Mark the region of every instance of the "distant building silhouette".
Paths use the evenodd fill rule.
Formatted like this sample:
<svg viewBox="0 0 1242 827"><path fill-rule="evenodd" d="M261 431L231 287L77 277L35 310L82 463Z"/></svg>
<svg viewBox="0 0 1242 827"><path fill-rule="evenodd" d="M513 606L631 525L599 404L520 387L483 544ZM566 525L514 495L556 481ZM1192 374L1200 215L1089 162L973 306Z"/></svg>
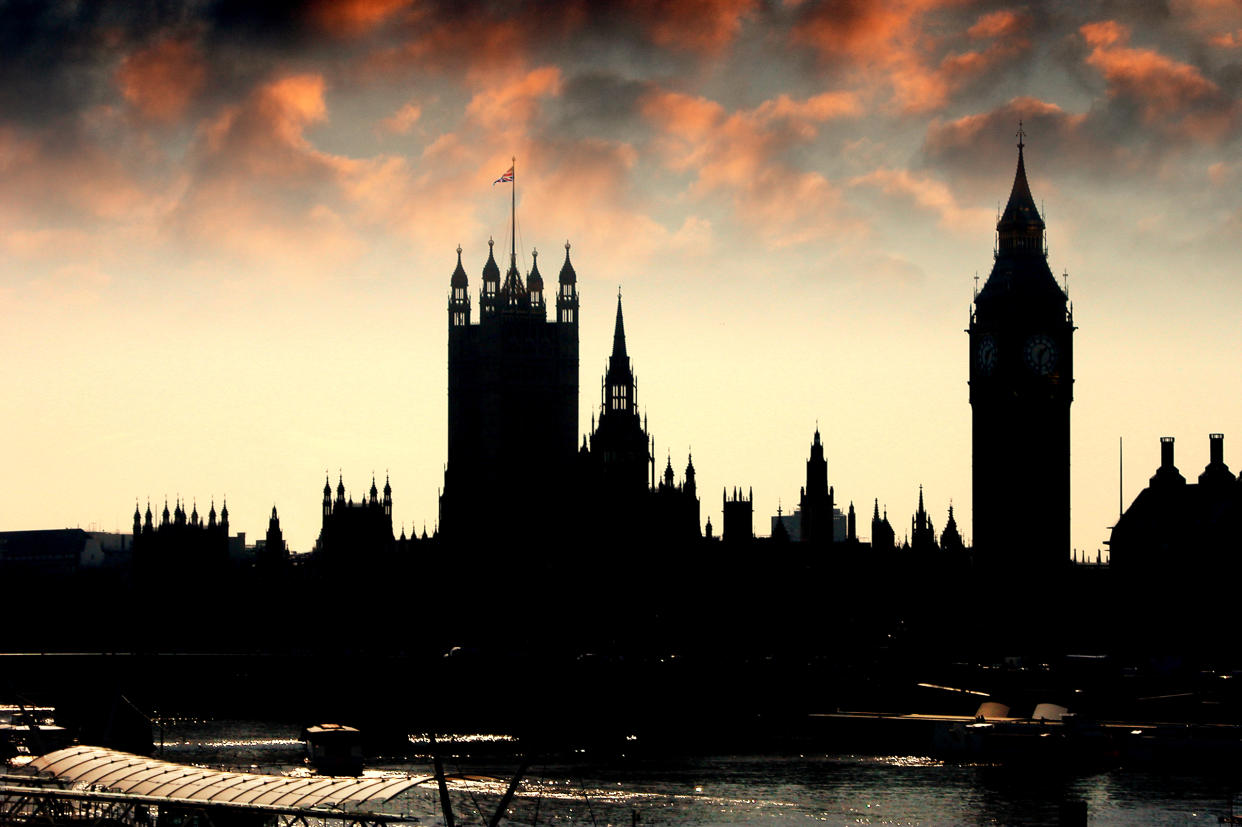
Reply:
<svg viewBox="0 0 1242 827"><path fill-rule="evenodd" d="M16 576L65 577L82 571L129 566L132 535L84 530L75 528L0 532L0 577L9 578Z"/></svg>
<svg viewBox="0 0 1242 827"><path fill-rule="evenodd" d="M1024 166L1022 133L1019 129L1018 164L1009 200L998 222L995 261L985 285L975 296L969 329L969 395L972 412L974 547L989 556L993 563L1031 574L1068 568L1070 548L1070 407L1073 396L1073 320L1066 296L1048 266L1044 224L1031 195Z"/></svg>
<svg viewBox="0 0 1242 827"><path fill-rule="evenodd" d="M339 476L334 500L329 479L325 479L322 503L322 527L315 546L316 564L324 570L338 572L361 572L385 560L395 550L392 518L392 491L390 483L386 478L382 500L374 477L367 497L355 503L351 497L347 499L343 476Z"/></svg>
<svg viewBox="0 0 1242 827"><path fill-rule="evenodd" d="M806 483L800 494L800 537L803 542L818 545L830 545L834 540L834 511L833 492L828 484L827 465L820 433L817 425L813 438L810 456L806 463Z"/></svg>
<svg viewBox="0 0 1242 827"><path fill-rule="evenodd" d="M924 507L923 490L920 484L918 505L915 513L911 519L911 527L910 542L911 550L918 552L925 552L938 550L934 527L931 520Z"/></svg>
<svg viewBox="0 0 1242 827"><path fill-rule="evenodd" d="M206 521L202 521L195 504L188 515L181 501L177 500L171 514L166 500L159 525L154 523L149 502L144 517L136 506L134 515L133 563L135 578L149 585L165 585L171 583L202 585L205 581L220 577L228 566L230 555L228 502L223 503L218 519L213 501Z"/></svg>
<svg viewBox="0 0 1242 827"><path fill-rule="evenodd" d="M1174 463L1174 437L1160 439L1161 463L1144 490L1140 492L1114 525L1110 539L1110 567L1123 586L1166 589L1174 582L1197 581L1199 589L1210 583L1231 582L1242 564L1239 556L1238 527L1242 522L1242 486L1223 460L1223 434L1216 433L1209 435L1210 461L1195 483L1188 483Z"/></svg>
<svg viewBox="0 0 1242 827"><path fill-rule="evenodd" d="M555 320L547 320L543 280L535 257L524 284L513 249L503 283L491 241L482 274L478 322L472 324L468 280L458 247L458 263L451 277L448 310L448 457L440 503L440 531L453 540L513 534L536 524L533 518L566 489L572 471L578 431L578 302L576 273L569 259L569 243L558 279Z"/></svg>
<svg viewBox="0 0 1242 827"><path fill-rule="evenodd" d="M255 561L256 568L263 572L278 573L283 570L289 561L288 549L284 539L275 505L273 505L268 527L263 545L256 550Z"/></svg>
<svg viewBox="0 0 1242 827"><path fill-rule="evenodd" d="M965 550L965 545L957 525L952 504L950 504L948 510L948 515L944 530L942 531L940 539L940 546L943 551L950 552L961 552Z"/></svg>
<svg viewBox="0 0 1242 827"><path fill-rule="evenodd" d="M675 483L670 454L662 479L653 493L653 528L656 536L676 541L694 541L702 537L700 500L697 495L696 474L692 457L688 458L682 483Z"/></svg>
<svg viewBox="0 0 1242 827"><path fill-rule="evenodd" d="M722 542L727 544L748 543L754 539L753 522L753 488L749 494L735 488L731 499L726 489L723 493L723 519Z"/></svg>
<svg viewBox="0 0 1242 827"><path fill-rule="evenodd" d="M627 347L621 296L618 292L612 349L601 385L600 411L588 437L584 437L578 456L575 491L582 504L578 511L587 518L587 527L581 531L591 532L591 526L606 526L609 539L638 536L661 541L692 541L700 538L700 503L697 493L696 474L692 459L688 459L683 483L676 483L670 455L662 478L657 485L649 476L654 477L654 458L651 451L651 439L637 405L637 384Z"/></svg>
<svg viewBox="0 0 1242 827"><path fill-rule="evenodd" d="M612 350L601 386L600 414L580 452L580 462L590 483L596 487L596 495L612 510L633 515L642 510L648 491L648 480L653 458L649 450L650 439L644 427L638 410L636 382L626 344L621 296L618 294Z"/></svg>
<svg viewBox="0 0 1242 827"><path fill-rule="evenodd" d="M883 516L881 516L878 500L876 498L871 527L871 543L874 550L892 550L895 546L895 533L887 517L887 509L885 508Z"/></svg>

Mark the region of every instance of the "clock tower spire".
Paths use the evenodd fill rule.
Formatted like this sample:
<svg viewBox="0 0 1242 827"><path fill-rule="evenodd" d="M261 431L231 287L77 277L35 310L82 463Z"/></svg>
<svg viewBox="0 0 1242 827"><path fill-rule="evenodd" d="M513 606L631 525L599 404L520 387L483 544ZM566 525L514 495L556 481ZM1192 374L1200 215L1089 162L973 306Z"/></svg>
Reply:
<svg viewBox="0 0 1242 827"><path fill-rule="evenodd" d="M1009 199L996 227L995 261L987 281L975 297L969 324L969 397L972 408L973 490L973 531L975 548L992 566L1033 578L1068 565L1070 550L1070 410L1073 380L1072 341L1074 327L1066 296L1048 266L1044 222L1032 197L1025 169L1023 131L1019 123L1017 167Z"/></svg>

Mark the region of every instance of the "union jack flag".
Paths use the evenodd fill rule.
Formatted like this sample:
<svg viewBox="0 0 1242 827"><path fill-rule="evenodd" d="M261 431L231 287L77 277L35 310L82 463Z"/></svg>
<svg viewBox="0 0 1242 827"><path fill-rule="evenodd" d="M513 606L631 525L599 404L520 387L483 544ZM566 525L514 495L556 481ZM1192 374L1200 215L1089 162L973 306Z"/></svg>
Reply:
<svg viewBox="0 0 1242 827"><path fill-rule="evenodd" d="M514 168L511 166L502 176L493 182L493 187L496 183L513 182L514 178Z"/></svg>

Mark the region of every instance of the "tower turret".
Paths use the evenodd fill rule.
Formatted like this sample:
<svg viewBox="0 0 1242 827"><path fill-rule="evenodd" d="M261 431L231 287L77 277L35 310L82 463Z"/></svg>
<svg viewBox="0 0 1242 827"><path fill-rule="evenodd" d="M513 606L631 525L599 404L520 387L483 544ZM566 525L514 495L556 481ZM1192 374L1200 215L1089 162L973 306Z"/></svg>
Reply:
<svg viewBox="0 0 1242 827"><path fill-rule="evenodd" d="M546 314L545 305L543 280L537 265L538 251L532 249L532 267L527 280L527 287L529 291L529 299L532 310L538 311L542 314Z"/></svg>
<svg viewBox="0 0 1242 827"><path fill-rule="evenodd" d="M462 263L462 248L459 244L456 249L457 255L457 264L450 281L449 318L450 328L461 328L469 324L471 319L471 305L468 293L468 278Z"/></svg>
<svg viewBox="0 0 1242 827"><path fill-rule="evenodd" d="M480 300L481 318L485 319L494 316L497 311L500 289L500 277L499 268L494 257L494 240L490 237L488 242L489 250L488 258L483 268Z"/></svg>
<svg viewBox="0 0 1242 827"><path fill-rule="evenodd" d="M576 272L570 260L570 244L568 239L565 244L565 259L558 277L557 308L557 323L573 325L577 325L579 303L576 285Z"/></svg>

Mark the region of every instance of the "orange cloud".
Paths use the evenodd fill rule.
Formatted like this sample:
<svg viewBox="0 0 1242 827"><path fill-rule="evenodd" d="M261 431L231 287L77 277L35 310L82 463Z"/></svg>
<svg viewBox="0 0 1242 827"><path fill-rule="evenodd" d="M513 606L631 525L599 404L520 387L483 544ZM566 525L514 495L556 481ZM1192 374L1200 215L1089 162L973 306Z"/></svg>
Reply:
<svg viewBox="0 0 1242 827"><path fill-rule="evenodd" d="M293 169L303 169L309 164L323 161L311 148L303 133L309 125L326 118L323 77L316 74L304 74L284 77L260 86L242 105L228 108L203 128L203 150L234 168L245 168L248 174L275 175L284 174Z"/></svg>
<svg viewBox="0 0 1242 827"><path fill-rule="evenodd" d="M533 43L544 43L561 38L581 25L584 15L582 5L571 4L548 5L481 6L466 11L454 10L451 5L440 11L425 8L413 13L419 25L410 27L415 33L400 45L379 50L368 58L364 70L379 77L404 76L412 67L424 72L446 73L461 72L468 85L477 87L526 70ZM504 9L512 10L506 16Z"/></svg>
<svg viewBox="0 0 1242 827"><path fill-rule="evenodd" d="M149 190L127 167L120 155L89 142L79 141L66 148L44 136L24 135L13 129L0 127L0 203L17 216L43 213L57 225L81 219L123 223L143 221L158 213L163 204L158 194Z"/></svg>
<svg viewBox="0 0 1242 827"><path fill-rule="evenodd" d="M422 112L421 107L415 103L409 102L388 118L382 120L378 125L379 130L390 134L403 135L408 134L416 122L420 119Z"/></svg>
<svg viewBox="0 0 1242 827"><path fill-rule="evenodd" d="M1080 31L1089 46L1097 49L1110 47L1117 44L1126 42L1129 37L1129 29L1122 24L1111 20L1085 24L1080 27Z"/></svg>
<svg viewBox="0 0 1242 827"><path fill-rule="evenodd" d="M1178 23L1210 45L1220 48L1236 48L1242 44L1242 5L1234 0L1170 0L1170 19Z"/></svg>
<svg viewBox="0 0 1242 827"><path fill-rule="evenodd" d="M166 123L176 121L205 84L206 68L195 46L189 40L166 38L146 48L128 55L122 62L115 77L123 97L143 115L152 120Z"/></svg>
<svg viewBox="0 0 1242 827"><path fill-rule="evenodd" d="M996 41L984 49L969 49L954 53L946 50L955 38L930 34L940 28L929 23L928 16L961 3L950 0L909 0L886 3L875 3L852 0L844 3L824 4L812 10L793 28L793 42L815 48L826 62L848 66L873 85L886 84L898 109L912 114L942 108L954 94L1031 47L1025 33L1030 29L1030 16L1012 11L998 11L981 16L966 32L968 39Z"/></svg>
<svg viewBox="0 0 1242 827"><path fill-rule="evenodd" d="M887 195L909 200L921 208L932 211L938 215L941 226L954 231L976 233L982 229L986 229L993 217L987 209L965 208L959 204L953 191L946 183L927 176L917 176L905 169L881 168L851 180L849 185L875 187Z"/></svg>
<svg viewBox="0 0 1242 827"><path fill-rule="evenodd" d="M827 58L837 60L844 58L857 62L869 61L885 51L899 37L912 29L911 13L918 10L891 4L874 3L867 0L848 0L840 3L818 5L792 30L795 42L811 45Z"/></svg>
<svg viewBox="0 0 1242 827"><path fill-rule="evenodd" d="M1196 67L1176 61L1154 50L1127 47L1131 31L1125 25L1110 20L1082 25L1079 31L1092 50L1086 59L1087 64L1099 70L1106 80L1108 96L1134 101L1140 108L1143 123L1190 137L1210 140L1219 138L1236 120L1236 107L1223 96L1218 86L1204 76Z"/></svg>
<svg viewBox="0 0 1242 827"><path fill-rule="evenodd" d="M1114 143L1101 145L1088 139L1087 114L1069 113L1056 104L1032 97L1018 97L991 111L965 116L945 122L937 119L929 125L922 153L938 166L962 177L955 180L955 185L966 186L971 183L981 183L985 188L980 193L994 195L994 170L1007 168L1014 163L1016 137L1010 140L1022 120L1027 134L1028 151L1046 157L1056 156L1060 165L1076 165L1097 169L1124 149Z"/></svg>
<svg viewBox="0 0 1242 827"><path fill-rule="evenodd" d="M652 42L661 47L711 54L718 53L735 39L741 29L744 19L753 14L757 5L756 0L627 0L627 10L640 19Z"/></svg>
<svg viewBox="0 0 1242 827"><path fill-rule="evenodd" d="M973 39L984 39L1011 36L1027 29L1030 22L1027 16L1011 10L1002 10L982 15L966 32Z"/></svg>
<svg viewBox="0 0 1242 827"><path fill-rule="evenodd" d="M319 151L305 134L308 127L327 119L323 77L309 73L281 77L259 85L242 103L227 109L200 129L183 194L167 223L178 238L249 263L278 262L274 267L311 273L323 272L361 255L367 249L351 221L342 181L359 173L360 161Z"/></svg>
<svg viewBox="0 0 1242 827"><path fill-rule="evenodd" d="M325 31L343 35L357 35L371 30L385 22L395 14L411 5L412 0L319 0L311 5L308 13L315 24Z"/></svg>
<svg viewBox="0 0 1242 827"><path fill-rule="evenodd" d="M826 229L825 211L836 211L840 203L838 191L819 173L802 173L785 164L781 154L796 143L813 139L823 121L860 114L861 106L853 93L830 92L798 101L782 95L755 108L728 113L720 104L701 97L664 91L651 93L641 103L642 114L663 133L656 143L670 169L695 174L692 193L701 198L717 191L731 192L736 209L775 245L803 242Z"/></svg>
<svg viewBox="0 0 1242 827"><path fill-rule="evenodd" d="M525 124L535 114L538 98L559 95L563 86L560 70L554 66L545 66L533 70L504 85L491 85L474 95L466 108L466 115L488 128L494 129L513 124Z"/></svg>

